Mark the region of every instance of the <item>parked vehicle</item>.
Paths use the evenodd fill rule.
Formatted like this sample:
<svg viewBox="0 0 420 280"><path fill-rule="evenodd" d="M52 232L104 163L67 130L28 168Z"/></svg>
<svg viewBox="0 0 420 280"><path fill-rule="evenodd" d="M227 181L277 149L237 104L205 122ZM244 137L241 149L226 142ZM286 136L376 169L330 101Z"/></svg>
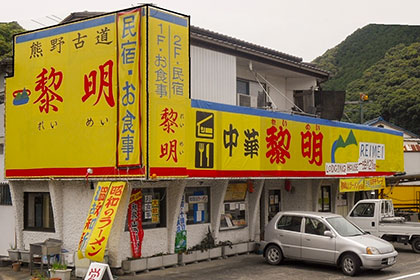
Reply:
<svg viewBox="0 0 420 280"><path fill-rule="evenodd" d="M394 214L394 209L392 200L382 199L367 199L358 201L349 213L347 219L362 229L369 232L374 235L391 242L398 242L407 244L411 244L413 251L420 254L420 222L406 222L403 217L396 217Z"/></svg>
<svg viewBox="0 0 420 280"><path fill-rule="evenodd" d="M342 216L337 214L327 213L294 211L292 212L279 212L267 225L265 229L264 240L261 244L264 256L266 260L269 264L276 265L282 262L286 258L303 260L320 263L331 264L339 266L344 274L351 276L356 275L362 268L379 270L393 265L396 261L397 253L391 243L366 233L348 221Z"/></svg>

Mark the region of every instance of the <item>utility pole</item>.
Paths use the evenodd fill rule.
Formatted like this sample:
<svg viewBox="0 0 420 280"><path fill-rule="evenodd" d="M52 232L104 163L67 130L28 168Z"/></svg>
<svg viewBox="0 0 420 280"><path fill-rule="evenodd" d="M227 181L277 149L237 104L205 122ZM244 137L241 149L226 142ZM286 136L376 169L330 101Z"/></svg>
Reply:
<svg viewBox="0 0 420 280"><path fill-rule="evenodd" d="M368 95L364 93L360 93L360 97L359 101L360 105L360 124L363 124L364 120L363 115L363 103L368 101Z"/></svg>

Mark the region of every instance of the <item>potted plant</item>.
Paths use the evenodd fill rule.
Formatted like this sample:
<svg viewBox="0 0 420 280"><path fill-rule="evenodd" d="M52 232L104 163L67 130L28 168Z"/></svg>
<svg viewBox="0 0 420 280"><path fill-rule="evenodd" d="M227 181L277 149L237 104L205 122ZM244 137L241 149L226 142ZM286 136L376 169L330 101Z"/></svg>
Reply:
<svg viewBox="0 0 420 280"><path fill-rule="evenodd" d="M32 280L47 280L47 277L43 275L38 271L35 271L32 276L31 279Z"/></svg>
<svg viewBox="0 0 420 280"><path fill-rule="evenodd" d="M56 262L54 262L51 269L49 269L50 273L50 278L60 278L63 280L70 280L71 276L71 273L72 269L67 268L67 265Z"/></svg>

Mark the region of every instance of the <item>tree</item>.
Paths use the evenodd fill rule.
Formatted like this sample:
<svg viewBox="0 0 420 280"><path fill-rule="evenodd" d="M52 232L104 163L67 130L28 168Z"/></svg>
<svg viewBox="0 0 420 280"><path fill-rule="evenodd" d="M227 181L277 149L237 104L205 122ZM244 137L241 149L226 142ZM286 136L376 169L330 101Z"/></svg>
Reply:
<svg viewBox="0 0 420 280"><path fill-rule="evenodd" d="M13 35L26 31L16 22L11 22L9 23L0 23L0 61L6 58L8 58L12 57L13 45Z"/></svg>

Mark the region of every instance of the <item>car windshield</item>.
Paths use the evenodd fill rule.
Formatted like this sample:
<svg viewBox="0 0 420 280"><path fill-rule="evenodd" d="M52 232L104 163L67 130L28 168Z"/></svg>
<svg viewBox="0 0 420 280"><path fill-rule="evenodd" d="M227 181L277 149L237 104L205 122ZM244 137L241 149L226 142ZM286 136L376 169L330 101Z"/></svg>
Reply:
<svg viewBox="0 0 420 280"><path fill-rule="evenodd" d="M343 217L334 217L330 218L326 218L329 223L337 232L339 235L347 237L351 236L355 236L364 234L364 232L362 231L347 220Z"/></svg>

